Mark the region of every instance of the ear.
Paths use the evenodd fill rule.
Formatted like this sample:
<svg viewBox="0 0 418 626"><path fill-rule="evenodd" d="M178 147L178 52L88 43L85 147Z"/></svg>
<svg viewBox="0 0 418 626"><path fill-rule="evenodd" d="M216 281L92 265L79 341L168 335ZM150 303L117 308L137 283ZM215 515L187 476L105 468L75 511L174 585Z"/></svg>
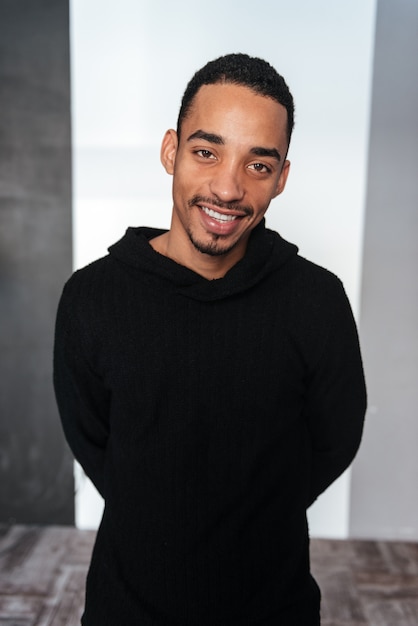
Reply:
<svg viewBox="0 0 418 626"><path fill-rule="evenodd" d="M160 155L161 161L164 167L168 174L172 175L174 171L174 167L178 144L178 139L176 131L170 128L165 134L162 143Z"/></svg>
<svg viewBox="0 0 418 626"><path fill-rule="evenodd" d="M289 160L285 160L279 177L273 197L275 197L282 193L286 185L287 180L290 169L290 162Z"/></svg>

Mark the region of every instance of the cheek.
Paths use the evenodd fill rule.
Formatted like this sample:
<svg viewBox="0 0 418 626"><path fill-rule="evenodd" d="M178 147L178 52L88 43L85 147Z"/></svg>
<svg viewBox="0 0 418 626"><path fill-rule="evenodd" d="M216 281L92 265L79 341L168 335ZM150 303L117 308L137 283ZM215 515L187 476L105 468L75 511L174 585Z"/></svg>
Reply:
<svg viewBox="0 0 418 626"><path fill-rule="evenodd" d="M183 197L186 201L198 193L201 188L203 188L205 180L197 169L189 167L186 169L180 167L174 171L173 186L173 194Z"/></svg>
<svg viewBox="0 0 418 626"><path fill-rule="evenodd" d="M174 193L182 193L183 190L185 186L182 174L180 169L176 169L174 170L173 183L173 189Z"/></svg>
<svg viewBox="0 0 418 626"><path fill-rule="evenodd" d="M256 208L262 211L267 209L269 204L275 195L276 186L269 185L268 187L261 189L257 189L253 190L252 201Z"/></svg>
<svg viewBox="0 0 418 626"><path fill-rule="evenodd" d="M172 192L174 204L178 210L185 214L188 212L189 207L188 203L191 198L199 192L196 189L195 178L189 175L185 177L181 175L176 175L173 180Z"/></svg>

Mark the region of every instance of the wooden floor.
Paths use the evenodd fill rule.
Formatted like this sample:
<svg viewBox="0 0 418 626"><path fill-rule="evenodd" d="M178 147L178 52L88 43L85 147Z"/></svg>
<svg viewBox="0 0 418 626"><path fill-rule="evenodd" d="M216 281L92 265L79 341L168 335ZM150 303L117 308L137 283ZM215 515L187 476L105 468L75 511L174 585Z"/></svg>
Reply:
<svg viewBox="0 0 418 626"><path fill-rule="evenodd" d="M0 526L0 626L79 626L82 609L85 578L95 535L93 531L82 531L66 527ZM389 542L319 540L311 541L312 568L322 590L322 626L418 626L418 544Z"/></svg>

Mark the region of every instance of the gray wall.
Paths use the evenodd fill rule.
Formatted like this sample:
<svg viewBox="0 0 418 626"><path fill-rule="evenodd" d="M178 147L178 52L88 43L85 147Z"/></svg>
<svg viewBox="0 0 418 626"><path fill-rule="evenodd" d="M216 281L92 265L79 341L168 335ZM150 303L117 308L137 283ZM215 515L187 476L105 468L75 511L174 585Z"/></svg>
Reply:
<svg viewBox="0 0 418 626"><path fill-rule="evenodd" d="M2 0L0 7L0 461L0 522L72 523L74 516L72 460L62 437L51 385L51 359L55 311L62 284L71 271L71 182L68 0Z"/></svg>
<svg viewBox="0 0 418 626"><path fill-rule="evenodd" d="M418 539L418 233L418 2L414 0L379 0L378 5L372 104L368 183L364 248L363 280L360 331L368 384L370 406L362 448L353 468L352 481L350 535L357 537L372 537Z"/></svg>

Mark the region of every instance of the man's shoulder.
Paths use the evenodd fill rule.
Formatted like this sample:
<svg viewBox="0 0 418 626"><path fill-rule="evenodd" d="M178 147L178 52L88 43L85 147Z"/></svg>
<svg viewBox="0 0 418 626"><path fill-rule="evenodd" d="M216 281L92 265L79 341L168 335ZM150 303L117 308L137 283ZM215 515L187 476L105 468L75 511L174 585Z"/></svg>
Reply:
<svg viewBox="0 0 418 626"><path fill-rule="evenodd" d="M303 285L308 291L317 291L318 289L326 291L330 290L333 291L342 289L342 281L337 275L328 269L313 262L298 254L291 261L289 265L289 271L292 277L292 281L297 284Z"/></svg>
<svg viewBox="0 0 418 626"><path fill-rule="evenodd" d="M76 269L74 271L68 279L65 286L71 288L75 288L79 285L83 284L94 283L109 273L112 269L110 261L110 255L108 254L91 262L86 265Z"/></svg>
<svg viewBox="0 0 418 626"><path fill-rule="evenodd" d="M262 234L265 238L261 240L264 247L266 240L271 242L273 246L272 260L271 264L274 268L276 275L280 276L287 275L291 281L314 281L321 284L328 285L339 285L341 281L333 272L301 255L298 246L283 238L281 234L274 230L265 228Z"/></svg>
<svg viewBox="0 0 418 626"><path fill-rule="evenodd" d="M115 307L120 299L118 295L118 272L109 256L105 256L90 263L74 272L64 285L58 306L56 332L61 335L65 330L68 336L75 336L86 342L90 342L99 335L103 336L111 331L112 326L109 322L114 314Z"/></svg>
<svg viewBox="0 0 418 626"><path fill-rule="evenodd" d="M335 318L341 315L345 316L352 309L342 281L335 273L297 254L289 263L288 274L286 280L286 301L293 317L301 319L301 324L306 325L309 319L308 326L317 324L321 325L330 323Z"/></svg>
<svg viewBox="0 0 418 626"><path fill-rule="evenodd" d="M76 310L79 306L83 307L86 302L93 301L98 301L100 292L101 294L106 287L108 289L112 281L110 278L114 271L111 266L109 255L93 261L87 265L74 271L67 280L64 285L61 298L61 305L75 308Z"/></svg>

